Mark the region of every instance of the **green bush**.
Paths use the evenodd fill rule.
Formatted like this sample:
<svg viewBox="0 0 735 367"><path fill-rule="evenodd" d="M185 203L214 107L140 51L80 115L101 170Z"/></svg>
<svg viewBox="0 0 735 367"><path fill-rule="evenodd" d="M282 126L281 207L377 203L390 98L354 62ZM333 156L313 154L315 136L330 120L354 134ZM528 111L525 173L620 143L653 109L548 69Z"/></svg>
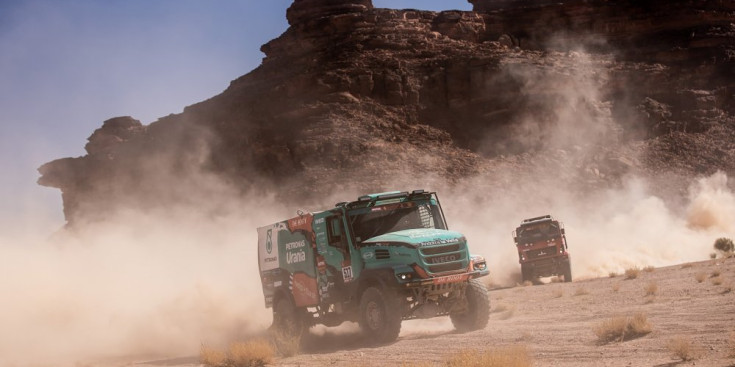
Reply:
<svg viewBox="0 0 735 367"><path fill-rule="evenodd" d="M724 253L731 253L735 249L735 245L734 245L732 240L728 238L722 237L724 238L718 238L714 243L714 248Z"/></svg>

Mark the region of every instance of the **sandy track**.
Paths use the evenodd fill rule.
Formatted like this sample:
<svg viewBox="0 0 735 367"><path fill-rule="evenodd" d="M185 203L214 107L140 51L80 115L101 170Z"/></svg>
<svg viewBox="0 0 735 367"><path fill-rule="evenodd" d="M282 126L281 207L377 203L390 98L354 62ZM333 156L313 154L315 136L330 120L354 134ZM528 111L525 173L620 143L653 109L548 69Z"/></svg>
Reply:
<svg viewBox="0 0 735 367"><path fill-rule="evenodd" d="M448 318L405 322L398 342L380 347L366 347L355 325L345 325L338 329L314 329L305 341L304 354L274 361L279 366L399 366L407 361L430 365L440 362L450 353L468 348L482 350L499 346L526 345L538 366L735 366L735 359L728 357L729 334L735 331L735 258L680 265L640 272L637 279L627 279L622 275L564 283L559 283L495 290L490 293L492 311L490 323L484 330L463 334L454 333ZM624 342L599 345L592 329L602 321L615 316L632 315L639 312L645 313L654 330L648 335ZM697 349L698 358L689 362L682 362L674 357L666 346L673 337L684 337ZM646 286L653 283L657 286L656 296L646 296ZM720 273L721 285L714 284L712 274ZM700 284L695 277L703 272L707 278Z"/></svg>

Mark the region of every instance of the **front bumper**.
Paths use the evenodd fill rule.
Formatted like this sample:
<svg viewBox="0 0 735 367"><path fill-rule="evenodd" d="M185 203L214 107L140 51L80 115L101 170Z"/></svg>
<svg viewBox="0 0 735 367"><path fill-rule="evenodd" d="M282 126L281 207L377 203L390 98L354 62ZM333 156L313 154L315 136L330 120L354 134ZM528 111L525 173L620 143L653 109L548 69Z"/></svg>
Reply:
<svg viewBox="0 0 735 367"><path fill-rule="evenodd" d="M448 284L461 283L465 282L469 280L489 275L489 269L477 270L470 272L425 278L421 278L408 281L402 284L407 288L413 288L433 286L439 286Z"/></svg>

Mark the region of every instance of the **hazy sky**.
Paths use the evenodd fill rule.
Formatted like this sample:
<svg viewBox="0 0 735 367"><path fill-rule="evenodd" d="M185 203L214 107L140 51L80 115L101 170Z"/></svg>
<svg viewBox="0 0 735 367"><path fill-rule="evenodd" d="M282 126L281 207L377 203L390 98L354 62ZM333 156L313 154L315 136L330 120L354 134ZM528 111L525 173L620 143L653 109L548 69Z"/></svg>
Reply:
<svg viewBox="0 0 735 367"><path fill-rule="evenodd" d="M83 155L87 137L108 118L129 115L147 124L165 115L181 112L185 106L204 100L223 91L231 81L257 67L264 55L259 51L260 45L278 36L287 28L285 13L292 0L1 0L0 5L0 177L0 232L47 230L35 228L41 224L54 228L63 224L60 191L36 185L38 166L53 159ZM464 0L374 0L375 7L412 8L431 10L471 9L471 5Z"/></svg>

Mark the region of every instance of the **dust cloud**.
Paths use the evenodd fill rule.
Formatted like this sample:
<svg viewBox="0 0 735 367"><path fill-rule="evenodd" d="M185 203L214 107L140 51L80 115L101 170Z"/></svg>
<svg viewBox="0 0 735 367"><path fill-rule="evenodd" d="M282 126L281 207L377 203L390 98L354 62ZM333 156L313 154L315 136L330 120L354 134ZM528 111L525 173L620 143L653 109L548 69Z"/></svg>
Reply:
<svg viewBox="0 0 735 367"><path fill-rule="evenodd" d="M0 291L4 296L0 309L0 366L68 366L133 356L143 359L195 355L201 343L218 346L261 332L270 325L270 312L264 308L256 258L256 227L291 213L280 212L269 195L239 195L220 184L220 196L201 196L186 206L146 211L122 210L104 222L91 222L73 233L60 232L50 237L0 235Z"/></svg>
<svg viewBox="0 0 735 367"><path fill-rule="evenodd" d="M536 191L522 188L468 195L466 189L444 191L444 208L451 227L467 235L472 251L485 256L488 260L493 281L501 285L512 285L520 282L518 258L511 233L523 219L541 215L550 214L564 223L575 279L604 276L612 272L620 274L629 267L664 266L708 259L713 250L714 240L720 237L735 237L734 222L730 219L735 211L735 193L726 186L727 178L722 172L710 177L701 178L690 186L690 200L685 208L670 207L664 198L657 196L655 189L641 179L629 177L621 188L576 195L565 188L537 187Z"/></svg>
<svg viewBox="0 0 735 367"><path fill-rule="evenodd" d="M487 172L453 186L437 183L450 226L466 234L472 250L488 258L494 282L504 286L520 283L520 266L511 233L523 219L550 214L565 224L574 278L578 279L620 273L629 267L663 266L710 258L716 237L735 237L735 194L726 174L719 172L707 177L683 177L671 174L671 180L678 180L681 187L689 187L686 199L666 197L635 165L645 150L636 149L635 142L624 141L622 124L630 125L631 121L616 121L612 113L612 102L606 99L605 86L609 83L611 63L615 62L612 55L591 57L580 47L569 51L547 53L543 62L527 65L511 58L503 62L505 73L520 81L527 112L518 117L507 137L508 146L521 145L529 152L514 158L496 158ZM625 116L635 116L635 106L622 106L632 110ZM487 141L497 142L497 137Z"/></svg>

